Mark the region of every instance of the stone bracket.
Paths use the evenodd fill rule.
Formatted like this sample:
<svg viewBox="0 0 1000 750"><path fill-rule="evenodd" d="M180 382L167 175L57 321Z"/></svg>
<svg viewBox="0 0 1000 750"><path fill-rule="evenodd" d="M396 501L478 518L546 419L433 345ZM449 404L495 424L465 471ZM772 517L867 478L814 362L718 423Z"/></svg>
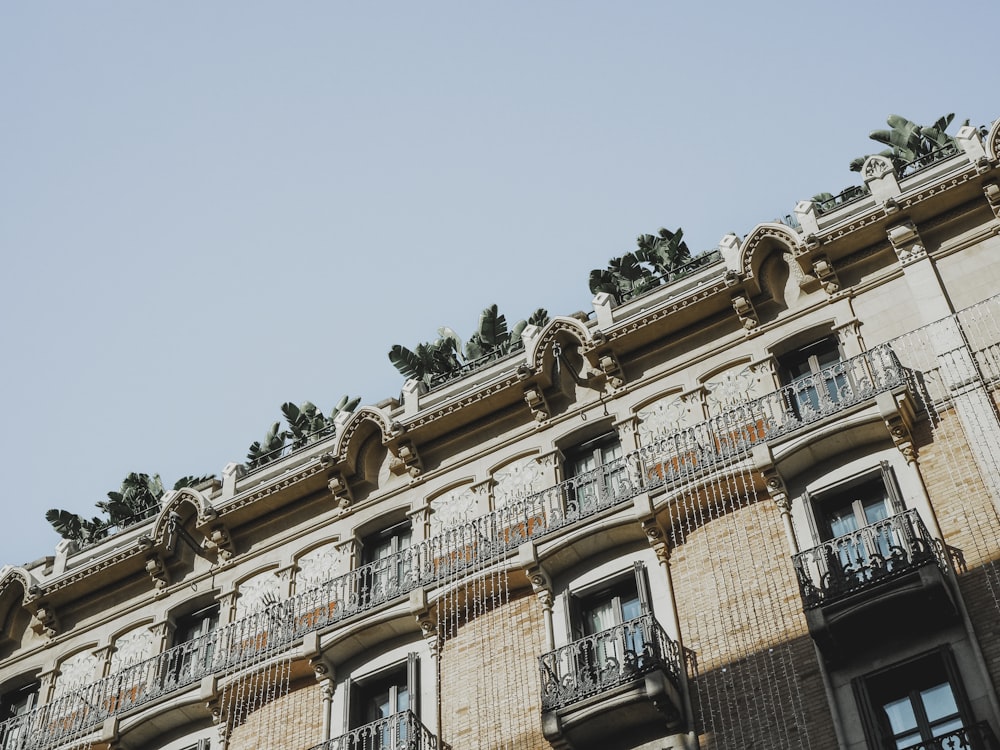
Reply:
<svg viewBox="0 0 1000 750"><path fill-rule="evenodd" d="M813 273L820 283L827 294L832 295L840 290L840 283L836 273L835 269L827 256L823 255L813 257L812 264Z"/></svg>
<svg viewBox="0 0 1000 750"><path fill-rule="evenodd" d="M328 475L327 487L333 496L337 506L342 510L346 510L353 504L353 495L349 484L342 472L338 470L334 470Z"/></svg>
<svg viewBox="0 0 1000 750"><path fill-rule="evenodd" d="M922 242L918 229L911 220L887 228L887 236L895 251L900 262L904 267L909 264L925 258L927 254L926 249Z"/></svg>
<svg viewBox="0 0 1000 750"><path fill-rule="evenodd" d="M984 194L991 209L996 217L1000 219L1000 186L995 182L988 182L983 185Z"/></svg>
<svg viewBox="0 0 1000 750"><path fill-rule="evenodd" d="M918 457L912 434L912 429L915 419L915 409L907 393L896 395L890 392L883 392L876 397L877 406L895 447L902 453L908 464L914 463Z"/></svg>
<svg viewBox="0 0 1000 750"><path fill-rule="evenodd" d="M546 420L550 417L551 412L542 388L539 384L535 383L525 387L524 392L524 399L528 406L536 422L542 422Z"/></svg>
<svg viewBox="0 0 1000 750"><path fill-rule="evenodd" d="M409 440L400 440L393 450L394 455L390 462L390 471L397 475L408 474L415 479L422 473L423 467L415 444Z"/></svg>
<svg viewBox="0 0 1000 750"><path fill-rule="evenodd" d="M747 331L751 331L759 325L759 317L747 293L743 292L732 295L731 300L733 308L737 315L743 328Z"/></svg>

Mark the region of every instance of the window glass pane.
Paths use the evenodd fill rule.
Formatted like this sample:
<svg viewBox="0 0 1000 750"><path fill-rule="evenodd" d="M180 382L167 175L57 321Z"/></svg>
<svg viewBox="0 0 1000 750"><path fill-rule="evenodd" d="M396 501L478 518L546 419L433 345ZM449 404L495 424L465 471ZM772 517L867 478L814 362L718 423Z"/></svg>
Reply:
<svg viewBox="0 0 1000 750"><path fill-rule="evenodd" d="M621 603L622 615L622 620L626 621L634 619L641 615L640 601L637 595L633 598L623 598Z"/></svg>
<svg viewBox="0 0 1000 750"><path fill-rule="evenodd" d="M955 715L958 711L956 702L950 686L947 682L927 689L920 692L920 696L927 714L928 720L933 723L943 718Z"/></svg>
<svg viewBox="0 0 1000 750"><path fill-rule="evenodd" d="M867 523L871 524L889 517L887 503L885 497L876 497L863 500L864 513Z"/></svg>
<svg viewBox="0 0 1000 750"><path fill-rule="evenodd" d="M882 707L887 717L893 734L897 736L908 730L912 730L917 728L917 722L909 696L901 699L887 703Z"/></svg>
<svg viewBox="0 0 1000 750"><path fill-rule="evenodd" d="M600 455L602 464L607 464L621 457L622 455L622 448L620 443L616 440L609 444L602 446L600 450Z"/></svg>
<svg viewBox="0 0 1000 750"><path fill-rule="evenodd" d="M830 509L827 516L829 523L832 536L837 537L845 535L858 530L858 522L852 507L849 505L839 507Z"/></svg>
<svg viewBox="0 0 1000 750"><path fill-rule="evenodd" d="M584 629L586 634L594 634L613 627L615 623L614 612L614 603L611 599L606 601L595 603L584 613Z"/></svg>

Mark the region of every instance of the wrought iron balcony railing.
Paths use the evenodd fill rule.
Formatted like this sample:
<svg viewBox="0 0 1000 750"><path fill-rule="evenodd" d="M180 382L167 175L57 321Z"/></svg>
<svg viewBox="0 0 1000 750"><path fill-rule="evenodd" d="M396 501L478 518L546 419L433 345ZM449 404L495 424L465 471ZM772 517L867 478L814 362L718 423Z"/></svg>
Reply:
<svg viewBox="0 0 1000 750"><path fill-rule="evenodd" d="M207 674L225 674L282 651L309 632L321 630L351 616L383 606L417 588L449 580L517 548L525 541L537 539L627 502L641 492L686 481L748 456L755 444L784 435L904 383L904 371L887 345L830 367L765 396L736 407L695 426L678 431L610 463L568 479L379 560L340 575L284 601L57 698L27 714L0 723L0 737L21 737L21 728L30 728L31 742L10 745L10 750L42 750L83 735L107 718L199 682Z"/></svg>
<svg viewBox="0 0 1000 750"><path fill-rule="evenodd" d="M898 167L898 175L900 179L913 176L936 163L952 157L958 155L961 151L957 143L952 142L945 145Z"/></svg>
<svg viewBox="0 0 1000 750"><path fill-rule="evenodd" d="M816 215L820 216L847 205L859 201L871 193L869 189L865 184L860 186L852 186L845 189L840 193L825 200L814 202Z"/></svg>
<svg viewBox="0 0 1000 750"><path fill-rule="evenodd" d="M989 725L985 722L980 722L966 728L961 728L940 736L928 742L922 742L908 746L903 750L1000 750L1000 744Z"/></svg>
<svg viewBox="0 0 1000 750"><path fill-rule="evenodd" d="M675 685L679 685L681 665L679 646L666 633L650 613L595 634L583 638L539 657L542 688L542 711L548 711L564 707L630 682L639 677L657 670L666 672Z"/></svg>
<svg viewBox="0 0 1000 750"><path fill-rule="evenodd" d="M941 543L930 535L915 509L909 509L903 513L881 520L850 533L822 543L817 547L798 553L793 559L805 610L832 603L928 564L935 564L947 571L947 562Z"/></svg>
<svg viewBox="0 0 1000 750"><path fill-rule="evenodd" d="M310 750L438 750L438 739L424 726L413 712L405 711L378 720L310 748Z"/></svg>

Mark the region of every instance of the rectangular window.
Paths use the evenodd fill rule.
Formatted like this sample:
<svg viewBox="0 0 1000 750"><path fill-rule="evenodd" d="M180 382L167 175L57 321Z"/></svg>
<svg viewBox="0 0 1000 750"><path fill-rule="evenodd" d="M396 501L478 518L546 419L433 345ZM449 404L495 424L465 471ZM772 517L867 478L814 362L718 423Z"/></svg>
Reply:
<svg viewBox="0 0 1000 750"><path fill-rule="evenodd" d="M208 635L218 627L220 609L218 604L214 604L177 619L173 640L175 648L169 663L169 676L175 681L181 684L196 680L212 671L212 663L215 650L215 642Z"/></svg>
<svg viewBox="0 0 1000 750"><path fill-rule="evenodd" d="M415 728L412 724L411 716L417 713L418 667L417 654L410 653L406 662L351 683L348 699L349 705L350 749L355 750L386 750L390 748L407 747Z"/></svg>
<svg viewBox="0 0 1000 750"><path fill-rule="evenodd" d="M580 659L577 669L593 672L605 670L610 666L621 667L642 658L645 649L647 634L645 628L637 619L650 612L648 584L645 567L637 562L630 574L620 575L606 582L587 588L568 597L569 613L573 640L587 642L579 651Z"/></svg>
<svg viewBox="0 0 1000 750"><path fill-rule="evenodd" d="M963 730L973 725L971 715L951 652L947 647L856 680L854 687L871 747L881 750L899 750L916 746L939 747L931 742L944 740L942 747L968 748Z"/></svg>
<svg viewBox="0 0 1000 750"><path fill-rule="evenodd" d="M410 522L406 521L367 537L362 542L362 571L360 584L362 588L360 600L364 606L373 606L392 598L402 591L410 573L411 561L407 551L411 545L412 533Z"/></svg>
<svg viewBox="0 0 1000 750"><path fill-rule="evenodd" d="M846 370L839 365L842 355L836 337L830 336L801 347L778 357L779 375L784 386L789 407L798 418L820 414L841 400L841 394L848 385Z"/></svg>
<svg viewBox="0 0 1000 750"><path fill-rule="evenodd" d="M903 511L903 506L891 468L884 462L878 471L869 472L816 495L807 495L812 512L813 530L819 542L830 542L830 567L840 571L852 571L860 574L869 569L873 561L889 561L893 547L909 548L908 540L895 538L901 531L885 520Z"/></svg>
<svg viewBox="0 0 1000 750"><path fill-rule="evenodd" d="M621 444L617 434L611 433L577 446L566 453L565 469L566 477L572 480L568 489L568 500L572 509L581 515L586 515L610 504L621 492L627 476L624 464L621 460L623 453Z"/></svg>
<svg viewBox="0 0 1000 750"><path fill-rule="evenodd" d="M0 747L4 750L8 748L22 748L27 740L29 728L27 715L37 706L40 685L37 681L19 688L11 690L0 696L0 728ZM17 718L22 716L26 718L19 722Z"/></svg>

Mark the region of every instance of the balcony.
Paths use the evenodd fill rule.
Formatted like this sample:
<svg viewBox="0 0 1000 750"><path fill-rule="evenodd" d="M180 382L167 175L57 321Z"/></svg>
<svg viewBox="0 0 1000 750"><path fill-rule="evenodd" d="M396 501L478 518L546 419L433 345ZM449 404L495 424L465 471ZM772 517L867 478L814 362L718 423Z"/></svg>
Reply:
<svg viewBox="0 0 1000 750"><path fill-rule="evenodd" d="M969 727L955 730L936 738L929 742L923 742L908 746L903 750L1000 750L1000 744L989 725L985 722L980 722Z"/></svg>
<svg viewBox="0 0 1000 750"><path fill-rule="evenodd" d="M794 555L793 561L810 632L826 657L835 661L883 635L890 635L902 628L935 627L956 617L958 613L948 580L950 569L941 542L930 535L916 511L911 509Z"/></svg>
<svg viewBox="0 0 1000 750"><path fill-rule="evenodd" d="M340 736L314 746L309 750L436 750L438 746L437 738L424 726L412 711L404 711L365 725Z"/></svg>
<svg viewBox="0 0 1000 750"><path fill-rule="evenodd" d="M540 657L543 735L557 748L604 747L611 734L641 737L644 730L650 731L651 737L662 736L664 727L681 727L683 712L680 691L681 663L678 645L670 639L651 614L645 615L576 641Z"/></svg>

